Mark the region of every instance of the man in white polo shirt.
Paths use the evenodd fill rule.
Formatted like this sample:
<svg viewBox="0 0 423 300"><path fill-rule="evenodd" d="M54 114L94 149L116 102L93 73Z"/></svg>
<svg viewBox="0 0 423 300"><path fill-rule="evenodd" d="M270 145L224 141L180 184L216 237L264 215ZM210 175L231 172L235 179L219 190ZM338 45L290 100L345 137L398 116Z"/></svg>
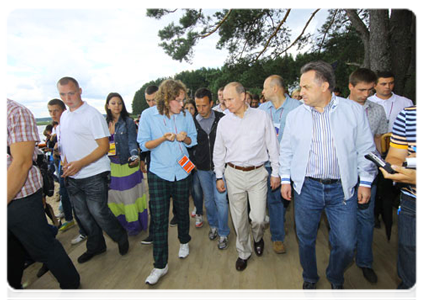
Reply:
<svg viewBox="0 0 423 300"><path fill-rule="evenodd" d="M69 108L61 116L58 136L59 150L63 163L63 176L66 180L67 189L74 206L75 211L88 235L87 244L87 251L78 258L78 263L85 263L96 255L106 251L106 243L102 231L106 232L112 240L118 243L120 255L124 255L128 252L129 246L127 233L107 206L108 194L107 178L110 171L110 162L107 156L109 149L109 142L108 138L110 134L105 120L100 112L81 99L82 90L76 80L70 77L64 77L56 84L61 98Z"/></svg>
<svg viewBox="0 0 423 300"><path fill-rule="evenodd" d="M382 105L384 109L386 114L387 120L389 124L388 132L392 132L394 122L395 122L397 115L401 112L403 108L408 107L414 105L411 100L402 96L397 95L392 92L394 88L394 82L395 78L393 73L388 71L378 71L377 74L377 81L375 86L376 94L375 94L367 99L378 104Z"/></svg>

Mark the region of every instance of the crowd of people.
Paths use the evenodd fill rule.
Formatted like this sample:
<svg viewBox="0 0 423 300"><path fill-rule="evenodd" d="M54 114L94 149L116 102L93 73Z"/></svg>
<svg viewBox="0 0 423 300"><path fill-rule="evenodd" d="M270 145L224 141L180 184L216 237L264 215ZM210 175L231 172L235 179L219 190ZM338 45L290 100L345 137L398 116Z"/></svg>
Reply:
<svg viewBox="0 0 423 300"><path fill-rule="evenodd" d="M399 226L398 276L401 280L400 288L411 288L415 284L416 256L415 250L416 232L416 170L402 167L407 158L416 157L416 107L410 99L393 94L394 76L391 72L375 72L362 68L355 71L349 77L349 95L346 99L336 95L334 69L326 61L309 62L301 68L300 87L289 94L281 75L270 75L265 79L261 98L248 92L240 82L230 82L218 90L218 103L214 105L212 92L206 87L197 90L193 99L187 99L188 89L180 80L167 79L158 86L146 87L145 98L149 106L135 121L130 117L120 93L109 93L105 105L106 119L99 111L81 99L82 90L75 78L63 77L56 83L60 99L49 100L47 108L55 124L44 133L53 144L52 164L60 183L60 197L65 222L59 229L63 231L78 223L80 231L73 244L86 240L86 250L77 260L81 265L107 249L103 231L117 244L120 255L126 255L129 249L128 235L135 235L144 230L149 234L140 244L153 246L153 268L145 283L155 285L168 271L168 226L178 226L179 258L186 258L190 252L190 216L195 219L195 227L209 226L208 239L217 241L219 251L229 248L230 220L235 231L233 236L238 254L235 269L243 272L251 255L263 256L265 225L269 223L273 251L280 255L289 251L284 243L286 208L293 202L300 261L303 272L303 289L315 289L319 280L315 249L318 228L322 213L326 214L329 224L330 255L326 275L333 289L343 289L345 269L354 260L369 282L376 283L378 279L372 264L373 229L378 220L378 203L385 197L393 197L394 184L402 184L398 214ZM43 263L44 271L50 270L62 288L79 288L80 277L73 263L53 234L44 216L41 172L33 164L40 141L34 117L23 105L8 99L7 143L8 147L8 282L14 288L20 288L26 256ZM373 152L392 165L396 173L389 173L364 157ZM382 136L392 132L389 151L384 154ZM189 196L194 200L194 211L189 211ZM169 215L171 201L173 209L171 219Z"/></svg>

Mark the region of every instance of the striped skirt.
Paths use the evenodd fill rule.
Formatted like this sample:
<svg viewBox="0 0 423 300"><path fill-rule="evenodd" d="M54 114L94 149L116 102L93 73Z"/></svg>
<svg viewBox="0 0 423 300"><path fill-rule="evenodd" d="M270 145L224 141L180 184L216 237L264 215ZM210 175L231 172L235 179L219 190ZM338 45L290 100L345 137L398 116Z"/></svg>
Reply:
<svg viewBox="0 0 423 300"><path fill-rule="evenodd" d="M108 205L110 209L122 225L127 231L129 235L136 235L142 230L146 230L148 226L148 216L146 192L143 180L143 175L139 168L139 167L130 168L128 164L120 165L118 157L109 157L111 161L111 180L108 195Z"/></svg>

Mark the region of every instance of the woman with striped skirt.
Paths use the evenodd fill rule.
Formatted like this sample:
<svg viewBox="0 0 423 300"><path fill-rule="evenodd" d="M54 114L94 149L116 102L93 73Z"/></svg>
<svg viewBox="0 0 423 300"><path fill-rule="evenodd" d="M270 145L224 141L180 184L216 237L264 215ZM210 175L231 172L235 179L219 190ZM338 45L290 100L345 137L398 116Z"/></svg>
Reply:
<svg viewBox="0 0 423 300"><path fill-rule="evenodd" d="M111 136L109 137L110 145L109 156L111 163L111 178L108 196L108 206L123 226L127 231L129 235L136 235L142 230L146 230L148 225L148 221L147 200L143 180L143 175L138 166L139 164L138 148L136 140L137 135L134 121L130 117L127 111L122 97L117 93L110 93L107 98L105 107L107 114L106 120L108 124Z"/></svg>

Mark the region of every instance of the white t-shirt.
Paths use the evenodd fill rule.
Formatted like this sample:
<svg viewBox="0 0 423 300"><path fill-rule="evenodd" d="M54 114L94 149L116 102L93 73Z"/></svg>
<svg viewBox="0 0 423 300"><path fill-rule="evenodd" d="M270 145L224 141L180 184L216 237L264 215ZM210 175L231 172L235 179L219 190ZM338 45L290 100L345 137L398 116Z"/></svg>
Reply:
<svg viewBox="0 0 423 300"><path fill-rule="evenodd" d="M62 161L66 158L68 163L73 161L80 160L95 150L98 146L96 139L98 139L110 136L107 124L104 117L98 110L84 102L82 106L72 112L69 110L64 111L60 120L60 126L58 132L58 139ZM105 155L96 161L84 167L71 178L80 179L90 177L106 171L110 171L110 161L106 153Z"/></svg>
<svg viewBox="0 0 423 300"><path fill-rule="evenodd" d="M382 105L385 111L387 119L389 123L389 127L387 131L392 132L393 126L394 123L398 114L406 107L413 106L413 102L409 99L392 93L392 96L388 99L385 100L380 98L376 96L376 94L367 99L378 104Z"/></svg>

